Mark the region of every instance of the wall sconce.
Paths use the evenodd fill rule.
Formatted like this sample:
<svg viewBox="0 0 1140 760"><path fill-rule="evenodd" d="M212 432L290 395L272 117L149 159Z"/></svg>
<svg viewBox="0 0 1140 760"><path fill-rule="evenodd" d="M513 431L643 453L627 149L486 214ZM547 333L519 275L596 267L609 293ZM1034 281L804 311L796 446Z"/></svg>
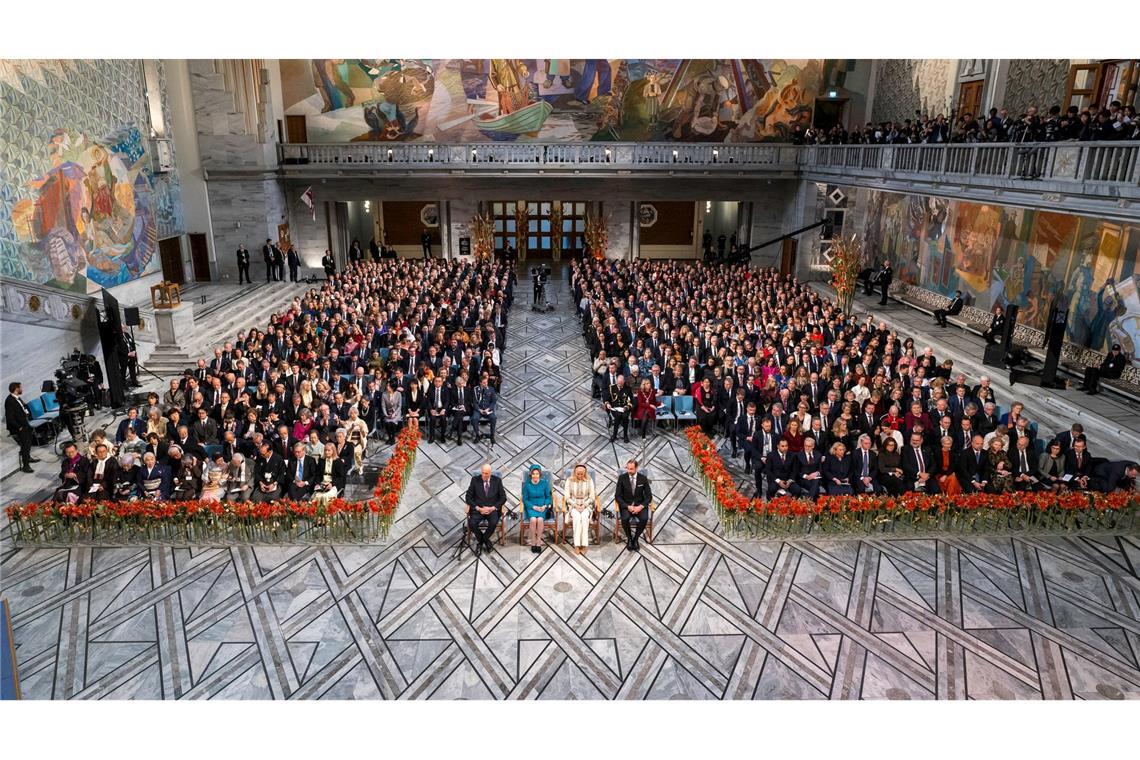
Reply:
<svg viewBox="0 0 1140 760"><path fill-rule="evenodd" d="M365 200L364 203L364 210L366 213L370 213L371 208L371 204L370 200Z"/></svg>
<svg viewBox="0 0 1140 760"><path fill-rule="evenodd" d="M472 147L471 155L473 161L477 158L477 149L473 148Z"/></svg>
<svg viewBox="0 0 1140 760"><path fill-rule="evenodd" d="M678 155L678 151L673 149L672 153L673 163L677 162Z"/></svg>
<svg viewBox="0 0 1140 760"><path fill-rule="evenodd" d="M434 149L429 148L428 153L429 162L433 162L434 160Z"/></svg>
<svg viewBox="0 0 1140 760"><path fill-rule="evenodd" d="M610 163L611 157L611 151L608 147L607 149L606 147L605 152L606 161Z"/></svg>
<svg viewBox="0 0 1140 760"><path fill-rule="evenodd" d="M711 213L712 209L712 205L711 201L706 201L706 205L705 209L706 213Z"/></svg>
<svg viewBox="0 0 1140 760"><path fill-rule="evenodd" d="M718 159L719 153L718 149L714 148L712 152L713 160L714 163L716 163Z"/></svg>
<svg viewBox="0 0 1140 760"><path fill-rule="evenodd" d="M387 157L389 162L393 161L393 150L389 148L387 151Z"/></svg>

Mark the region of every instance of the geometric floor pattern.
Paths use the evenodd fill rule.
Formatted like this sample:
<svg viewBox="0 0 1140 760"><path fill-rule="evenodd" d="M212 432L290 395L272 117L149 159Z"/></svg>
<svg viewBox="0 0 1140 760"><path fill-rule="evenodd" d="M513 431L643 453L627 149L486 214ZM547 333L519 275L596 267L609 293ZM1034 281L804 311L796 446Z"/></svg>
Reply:
<svg viewBox="0 0 1140 760"><path fill-rule="evenodd" d="M390 538L378 545L14 549L5 535L0 565L0 588L11 604L22 693L30 699L1140 699L1140 541L1134 536L754 541L727 540L689 464L683 441L666 432L626 445L609 443L601 413L589 393L589 370L577 320L563 289L558 310L544 315L516 306L507 342L497 447L424 445ZM614 476L631 455L649 471L657 504L655 540L636 555L604 542L582 559L560 544L534 556L513 537L492 555L454 557L452 549L460 535L461 495L468 479L486 459L502 472L509 492L517 493L522 472L534 460L556 469L585 461L604 495L612 493ZM379 448L369 456L374 467L387 454Z"/></svg>

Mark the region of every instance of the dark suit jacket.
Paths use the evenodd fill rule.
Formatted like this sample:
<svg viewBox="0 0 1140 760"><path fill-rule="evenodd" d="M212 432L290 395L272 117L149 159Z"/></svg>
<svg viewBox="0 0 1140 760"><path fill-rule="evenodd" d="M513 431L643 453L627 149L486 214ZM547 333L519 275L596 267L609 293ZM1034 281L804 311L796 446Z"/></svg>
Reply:
<svg viewBox="0 0 1140 760"><path fill-rule="evenodd" d="M145 481L153 479L161 479L160 494L163 499L169 499L171 491L172 477L170 469L166 465L156 464L152 471L148 471L144 466L140 466L137 479L137 485L139 493L143 493L144 485Z"/></svg>
<svg viewBox="0 0 1140 760"><path fill-rule="evenodd" d="M795 464L795 454L789 451L784 454L782 463L778 450L773 452L769 456L765 466L765 473L769 480L795 480L796 465Z"/></svg>
<svg viewBox="0 0 1140 760"><path fill-rule="evenodd" d="M21 403L17 398L10 393L5 400L4 410L6 423L7 428L11 434L16 435L30 425L30 420L28 415Z"/></svg>
<svg viewBox="0 0 1140 760"><path fill-rule="evenodd" d="M285 484L295 498L306 497L312 493L316 478L316 462L312 457L304 456L301 464L302 472L302 479L308 484L302 489L303 493L298 493L294 488L298 463L294 456L290 456L284 469L285 477Z"/></svg>
<svg viewBox="0 0 1140 760"><path fill-rule="evenodd" d="M1105 493L1111 493L1118 488L1130 491L1134 488L1133 481L1126 479L1125 470L1131 466L1135 466L1135 462L1127 461L1112 461L1100 465L1096 468L1097 488Z"/></svg>
<svg viewBox="0 0 1140 760"><path fill-rule="evenodd" d="M285 462L279 454L273 453L268 461L259 454L255 459L254 468L254 482L258 488L262 484L268 484L281 485L287 479Z"/></svg>
<svg viewBox="0 0 1140 760"><path fill-rule="evenodd" d="M332 468L331 475L332 483L337 489L338 495L343 495L346 485L346 467L344 461L339 458L332 459ZM314 485L323 481L325 469L325 458L315 459L312 481Z"/></svg>
<svg viewBox="0 0 1140 760"><path fill-rule="evenodd" d="M500 477L494 475L490 477L488 486L485 492L481 474L472 477L465 496L465 502L472 508L489 506L502 507L506 500L506 494Z"/></svg>
<svg viewBox="0 0 1140 760"><path fill-rule="evenodd" d="M824 487L829 488L835 485L833 479L845 480L850 482L851 478L851 454L847 453L841 458L836 457L829 454L824 460L821 467L821 471L824 477Z"/></svg>
<svg viewBox="0 0 1140 760"><path fill-rule="evenodd" d="M1071 449L1065 452L1065 472L1075 477L1086 476L1092 476L1093 468L1092 458L1087 450L1082 454L1081 463L1079 467L1077 465L1075 450Z"/></svg>
<svg viewBox="0 0 1140 760"><path fill-rule="evenodd" d="M850 478L853 483L862 478L862 458L863 454L862 449L858 447L847 454L851 460ZM878 461L877 454L873 451L868 452L868 476L876 480L878 475Z"/></svg>
<svg viewBox="0 0 1140 760"><path fill-rule="evenodd" d="M901 462L901 468L904 474L904 481L908 490L918 478L917 477L919 471L918 462L912 447L909 442L902 447ZM934 455L928 447L922 446L921 451L926 472L931 473L935 472L935 464Z"/></svg>
<svg viewBox="0 0 1140 760"><path fill-rule="evenodd" d="M1019 450L1015 448L1007 452L1011 462L1011 468L1015 477L1025 474L1040 478L1038 463L1038 456L1031 445L1025 452L1027 463L1027 467L1023 469L1021 465L1021 458Z"/></svg>
<svg viewBox="0 0 1140 760"><path fill-rule="evenodd" d="M992 479L990 474L987 454L985 450L980 451L980 464L971 446L965 449L958 454L956 461L955 473L963 488L969 490L970 485L975 479L988 482Z"/></svg>
<svg viewBox="0 0 1140 760"><path fill-rule="evenodd" d="M800 452L794 455L794 459L796 466L796 479L802 484L806 483L804 477L814 472L819 472L821 469L822 457L817 449L812 452L812 463L808 464L805 452Z"/></svg>
<svg viewBox="0 0 1140 760"><path fill-rule="evenodd" d="M636 504L647 506L652 500L651 486L647 477L638 471L635 478L635 485L631 489L629 473L622 473L618 478L615 490L615 499L621 509L627 509L631 505Z"/></svg>
<svg viewBox="0 0 1140 760"><path fill-rule="evenodd" d="M96 496L101 499L114 499L116 495L115 488L119 478L119 469L118 462L114 457L110 457L104 465L103 480L103 491ZM93 459L88 459L85 480L85 489L82 496L87 496L86 490L95 482L95 471L97 462Z"/></svg>

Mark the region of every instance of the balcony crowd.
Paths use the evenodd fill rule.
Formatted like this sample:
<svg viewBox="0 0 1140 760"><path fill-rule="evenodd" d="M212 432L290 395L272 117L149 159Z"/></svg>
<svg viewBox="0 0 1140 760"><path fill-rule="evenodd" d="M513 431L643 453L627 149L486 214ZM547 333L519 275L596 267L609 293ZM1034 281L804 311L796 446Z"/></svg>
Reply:
<svg viewBox="0 0 1140 760"><path fill-rule="evenodd" d="M1135 140L1140 139L1140 127L1134 106L1125 106L1114 100L1107 108L1100 108L1094 104L1083 110L1073 105L1064 111L1059 105L1052 106L1044 116L1036 107L1030 107L1022 114L1011 116L1007 109L991 108L987 115L968 113L949 119L942 113L932 116L916 111L913 117L901 121L869 122L862 128L845 129L839 124L828 130L799 127L792 141L798 144L926 144Z"/></svg>

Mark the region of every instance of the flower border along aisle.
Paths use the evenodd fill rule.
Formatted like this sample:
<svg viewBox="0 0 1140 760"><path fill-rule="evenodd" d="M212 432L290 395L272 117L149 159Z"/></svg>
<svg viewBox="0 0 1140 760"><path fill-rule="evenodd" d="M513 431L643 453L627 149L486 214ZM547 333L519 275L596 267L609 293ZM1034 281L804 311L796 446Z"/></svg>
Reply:
<svg viewBox="0 0 1140 760"><path fill-rule="evenodd" d="M1050 493L972 494L956 496L930 496L914 493L897 496L822 496L816 501L786 496L767 501L742 495L711 440L695 426L686 429L692 460L727 532L740 537L783 537L813 534L838 535L944 533L977 533L1101 531L1134 531L1140 528L1140 495L1133 493L1104 494L1087 492Z"/></svg>
<svg viewBox="0 0 1140 760"><path fill-rule="evenodd" d="M90 544L96 545L165 544L326 543L361 543L386 538L414 465L419 439L418 426L412 421L400 432L389 460L382 469L371 498L358 501L336 498L323 505L313 501L278 500L273 502L155 501L87 501L76 504L48 502L9 506L6 510L11 537L16 545L43 545Z"/></svg>

